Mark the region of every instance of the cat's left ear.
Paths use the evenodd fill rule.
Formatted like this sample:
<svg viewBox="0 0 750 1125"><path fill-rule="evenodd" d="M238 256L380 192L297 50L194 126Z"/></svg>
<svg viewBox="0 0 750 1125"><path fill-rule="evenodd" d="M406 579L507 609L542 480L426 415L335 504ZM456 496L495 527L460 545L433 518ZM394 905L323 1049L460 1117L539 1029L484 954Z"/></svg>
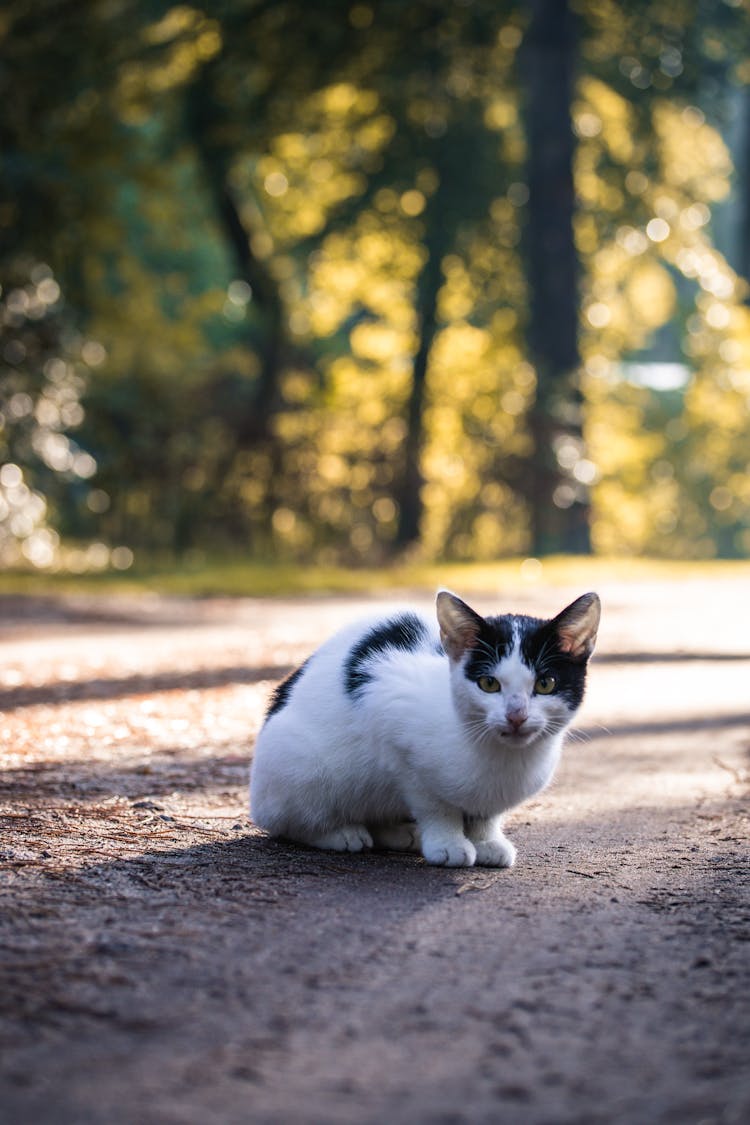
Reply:
<svg viewBox="0 0 750 1125"><path fill-rule="evenodd" d="M601 607L598 595L592 592L583 595L561 612L551 623L551 627L557 634L560 649L574 661L585 662L591 655L595 645L600 618Z"/></svg>
<svg viewBox="0 0 750 1125"><path fill-rule="evenodd" d="M451 659L460 660L466 650L474 647L484 620L458 597L446 589L438 591L436 605L442 645Z"/></svg>

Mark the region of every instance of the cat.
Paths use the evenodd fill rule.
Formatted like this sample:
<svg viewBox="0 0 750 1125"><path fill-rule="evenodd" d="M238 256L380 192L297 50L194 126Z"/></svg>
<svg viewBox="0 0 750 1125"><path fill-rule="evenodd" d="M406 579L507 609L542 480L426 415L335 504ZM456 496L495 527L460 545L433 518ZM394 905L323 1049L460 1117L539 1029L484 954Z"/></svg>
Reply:
<svg viewBox="0 0 750 1125"><path fill-rule="evenodd" d="M442 589L437 596L437 622L409 610L342 628L276 688L256 744L251 772L250 805L252 820L270 834L321 849L355 852L372 847L421 852L427 863L452 867L473 866L510 867L517 852L502 830L501 815L548 784L560 757L565 732L583 699L588 659L593 651L600 617L599 596L585 593L550 621L510 614L483 618L452 592Z"/></svg>

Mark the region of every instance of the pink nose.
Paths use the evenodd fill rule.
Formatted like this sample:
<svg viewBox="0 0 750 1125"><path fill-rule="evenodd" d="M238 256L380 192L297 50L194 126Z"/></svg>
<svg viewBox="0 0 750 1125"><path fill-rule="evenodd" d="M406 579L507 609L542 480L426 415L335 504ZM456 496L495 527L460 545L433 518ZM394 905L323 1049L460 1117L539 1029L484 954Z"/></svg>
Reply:
<svg viewBox="0 0 750 1125"><path fill-rule="evenodd" d="M508 723L515 733L517 732L526 721L528 717L527 711L519 709L506 712L506 716Z"/></svg>

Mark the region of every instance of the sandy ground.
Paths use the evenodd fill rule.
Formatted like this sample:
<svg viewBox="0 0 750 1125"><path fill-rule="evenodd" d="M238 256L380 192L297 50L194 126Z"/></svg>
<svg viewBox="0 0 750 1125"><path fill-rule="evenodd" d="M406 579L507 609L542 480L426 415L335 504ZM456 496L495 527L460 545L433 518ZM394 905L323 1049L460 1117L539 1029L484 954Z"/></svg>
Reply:
<svg viewBox="0 0 750 1125"><path fill-rule="evenodd" d="M434 869L409 856L323 854L270 842L246 818L246 773L252 745L271 687L332 628L363 610L361 599L205 601L0 600L0 887L0 1120L17 1125L200 1125L266 1122L485 1122L542 1125L603 1123L739 1125L750 1120L750 917L747 784L750 761L750 650L747 587L729 582L603 588L604 623L587 699L554 786L508 818L520 859L512 871ZM555 612L583 588L568 591L510 590L500 599L476 599L479 608Z"/></svg>

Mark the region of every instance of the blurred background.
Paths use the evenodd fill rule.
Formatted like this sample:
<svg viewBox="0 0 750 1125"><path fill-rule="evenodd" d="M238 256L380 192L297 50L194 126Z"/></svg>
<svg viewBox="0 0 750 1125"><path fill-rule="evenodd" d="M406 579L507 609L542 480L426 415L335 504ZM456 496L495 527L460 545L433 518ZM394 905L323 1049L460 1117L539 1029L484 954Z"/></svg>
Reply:
<svg viewBox="0 0 750 1125"><path fill-rule="evenodd" d="M350 566L408 559L478 561L565 553L700 559L750 556L750 94L750 14L746 0L409 0L219 0L203 6L129 0L6 0L0 19L0 559L5 567L123 571L142 560L171 559L196 567L218 556Z"/></svg>

